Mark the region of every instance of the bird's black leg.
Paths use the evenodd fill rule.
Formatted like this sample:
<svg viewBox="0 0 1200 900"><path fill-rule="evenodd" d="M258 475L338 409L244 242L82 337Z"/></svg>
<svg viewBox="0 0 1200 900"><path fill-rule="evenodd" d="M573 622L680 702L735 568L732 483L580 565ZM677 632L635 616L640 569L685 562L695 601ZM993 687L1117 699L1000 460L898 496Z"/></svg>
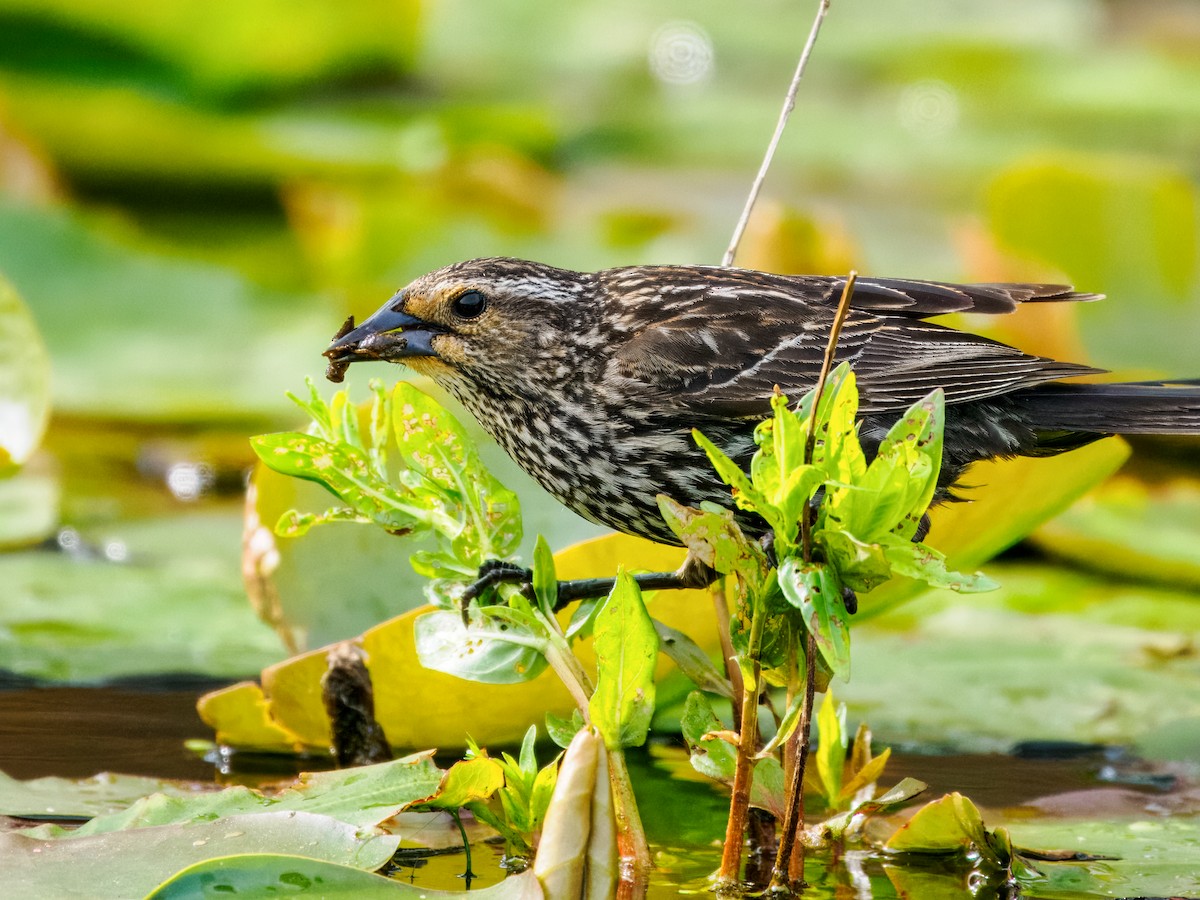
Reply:
<svg viewBox="0 0 1200 900"><path fill-rule="evenodd" d="M468 624L468 608L471 601L477 598L487 590L503 583L532 584L532 570L506 561L493 559L480 564L477 579L467 586L460 598L460 610L465 628Z"/></svg>
<svg viewBox="0 0 1200 900"><path fill-rule="evenodd" d="M689 554L679 569L673 572L645 573L632 576L642 590L697 589L708 587L718 578L718 573ZM468 586L460 598L461 610L465 625L467 621L467 611L470 601L477 598L486 590L503 583L530 585L532 581L532 570L502 560L488 560L480 566L477 579ZM556 611L574 601L605 596L614 588L616 577L558 581Z"/></svg>
<svg viewBox="0 0 1200 900"><path fill-rule="evenodd" d="M719 576L717 572L689 553L680 568L673 572L646 573L634 575L634 580L642 590L668 590L703 589L714 583ZM617 578L597 578L558 581L558 596L557 609L577 600L606 596L614 587Z"/></svg>

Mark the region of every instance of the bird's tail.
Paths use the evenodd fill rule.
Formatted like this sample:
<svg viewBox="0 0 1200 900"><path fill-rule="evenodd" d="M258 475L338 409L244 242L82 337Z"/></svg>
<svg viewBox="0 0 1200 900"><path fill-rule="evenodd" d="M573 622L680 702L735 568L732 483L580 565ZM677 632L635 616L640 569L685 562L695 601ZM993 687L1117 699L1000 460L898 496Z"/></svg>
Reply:
<svg viewBox="0 0 1200 900"><path fill-rule="evenodd" d="M1047 383L1013 395L1030 426L1040 432L1071 432L1097 435L1108 434L1169 434L1200 435L1200 379L1165 382L1139 382L1104 384L1073 384L1058 382Z"/></svg>

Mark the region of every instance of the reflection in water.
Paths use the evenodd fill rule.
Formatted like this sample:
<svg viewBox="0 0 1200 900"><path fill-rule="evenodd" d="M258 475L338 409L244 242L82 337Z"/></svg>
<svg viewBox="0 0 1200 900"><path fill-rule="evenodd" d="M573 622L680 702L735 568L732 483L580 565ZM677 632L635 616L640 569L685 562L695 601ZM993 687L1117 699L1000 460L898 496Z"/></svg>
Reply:
<svg viewBox="0 0 1200 900"><path fill-rule="evenodd" d="M161 777L211 781L214 768L185 749L184 740L211 737L211 732L194 711L199 693L225 683L184 677L178 685L159 681L163 690L64 687L0 690L0 771L21 779L49 776L86 777L105 771Z"/></svg>

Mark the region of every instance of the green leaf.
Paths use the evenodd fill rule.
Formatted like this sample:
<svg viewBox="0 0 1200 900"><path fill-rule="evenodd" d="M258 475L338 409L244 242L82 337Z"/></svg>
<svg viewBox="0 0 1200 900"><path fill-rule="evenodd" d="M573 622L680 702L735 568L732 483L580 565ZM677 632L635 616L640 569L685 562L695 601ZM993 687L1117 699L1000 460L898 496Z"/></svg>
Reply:
<svg viewBox="0 0 1200 900"><path fill-rule="evenodd" d="M733 500L739 508L757 512L774 526L779 520L773 506L762 492L752 484L751 480L739 466L697 429L693 429L692 435L697 444L704 450L719 477L731 487Z"/></svg>
<svg viewBox="0 0 1200 900"><path fill-rule="evenodd" d="M374 473L365 454L349 445L333 443L310 435L298 433L280 433L257 436L251 439L252 447L265 464L280 473L320 483L354 509L389 530L401 531L432 527L447 535L456 535L462 527L433 497L423 498L410 491L402 493Z"/></svg>
<svg viewBox="0 0 1200 900"><path fill-rule="evenodd" d="M847 363L842 363L831 372L827 382L818 414L817 438L812 459L813 464L824 471L830 480L852 484L861 478L867 465L857 435L858 394L856 376Z"/></svg>
<svg viewBox="0 0 1200 900"><path fill-rule="evenodd" d="M590 719L604 739L605 745L611 749L639 746L645 741L653 714L655 694L654 671L659 645L658 635L644 605L639 588L629 573L622 571L596 620L594 630L598 672L596 688L589 702Z"/></svg>
<svg viewBox="0 0 1200 900"><path fill-rule="evenodd" d="M737 574L750 584L752 590L759 590L769 569L765 555L757 543L748 540L735 521L731 511L707 503L699 510L681 505L661 493L658 497L659 508L665 520L684 545L704 563L722 574Z"/></svg>
<svg viewBox="0 0 1200 900"><path fill-rule="evenodd" d="M987 847L987 834L979 811L971 801L956 791L931 802L918 811L887 840L883 849L893 853L941 854L964 852L971 847Z"/></svg>
<svg viewBox="0 0 1200 900"><path fill-rule="evenodd" d="M489 684L513 684L531 680L543 671L547 664L544 655L545 641L536 636L474 625L464 629L460 613L438 610L421 615L413 625L417 652L423 666L468 680Z"/></svg>
<svg viewBox="0 0 1200 900"><path fill-rule="evenodd" d="M248 854L207 860L180 871L149 894L145 900L206 900L215 896L261 897L282 894L289 896L318 896L332 900L423 900L440 900L464 896L462 891L437 890L409 884L355 868L303 857L274 854ZM470 896L479 900L532 900L541 896L533 872L508 877L496 885L471 891Z"/></svg>
<svg viewBox="0 0 1200 900"><path fill-rule="evenodd" d="M840 795L842 801L849 801L861 790L874 784L882 774L890 757L891 748L885 748L879 755L874 757L861 768L847 781L843 784Z"/></svg>
<svg viewBox="0 0 1200 900"><path fill-rule="evenodd" d="M949 571L946 567L945 556L928 545L890 537L882 540L885 557L896 573L920 580L934 587L945 587L961 592L984 592L996 589L998 585L992 579L981 573L967 575Z"/></svg>
<svg viewBox="0 0 1200 900"><path fill-rule="evenodd" d="M471 759L457 761L443 775L435 792L424 798L411 802L407 808L414 810L444 810L453 812L468 805L488 800L505 785L505 779L501 764L485 755Z"/></svg>
<svg viewBox="0 0 1200 900"><path fill-rule="evenodd" d="M531 725L523 737L519 753L518 764L521 772L528 778L535 776L538 770L535 749L537 737L537 730L536 725Z"/></svg>
<svg viewBox="0 0 1200 900"><path fill-rule="evenodd" d="M275 525L274 531L277 536L292 538L303 536L315 526L337 522L352 522L366 524L373 522L371 518L359 514L356 510L345 507L334 507L320 513L302 513L296 510L290 510L284 513Z"/></svg>
<svg viewBox="0 0 1200 900"><path fill-rule="evenodd" d="M919 524L934 495L941 469L945 415L943 390L938 388L912 406L901 419L894 424L880 446L879 454L890 456L901 446L905 449L897 455L904 459L911 480L903 503L903 518L894 530L902 538L910 538L915 534Z"/></svg>
<svg viewBox="0 0 1200 900"><path fill-rule="evenodd" d="M593 632L595 619L603 605L603 598L591 598L579 602L573 612L565 630L565 636L572 641L589 637Z"/></svg>
<svg viewBox="0 0 1200 900"><path fill-rule="evenodd" d="M891 567L880 544L863 542L847 531L826 529L820 529L814 533L814 542L821 548L828 563L835 568L843 584L857 592L866 592L883 583L891 576Z"/></svg>
<svg viewBox="0 0 1200 900"><path fill-rule="evenodd" d="M472 441L460 423L431 397L409 382L400 382L395 387L392 398L393 426L397 443L407 463L427 480L451 506L462 510L461 533L455 534L455 548L460 558L479 560L508 558L519 545L522 533L519 501L514 493L503 486L484 466Z"/></svg>
<svg viewBox="0 0 1200 900"><path fill-rule="evenodd" d="M818 732L819 738L815 760L827 805L833 809L837 809L842 795L843 777L849 736L846 727L846 705L836 703L831 690L826 690L818 714Z"/></svg>
<svg viewBox="0 0 1200 900"><path fill-rule="evenodd" d="M119 831L173 825L187 825L251 813L302 811L327 816L360 828L373 827L393 816L411 803L432 794L443 775L430 759L431 753L426 752L379 764L327 772L302 774L293 787L269 795L243 786L236 786L217 791L187 795L177 792L152 794L142 797L120 811L95 817L77 829L69 830L53 826L40 826L27 832L43 838L73 839Z"/></svg>
<svg viewBox="0 0 1200 900"><path fill-rule="evenodd" d="M0 834L0 867L4 872L5 889L18 897L65 897L78 895L84 877L87 897L97 900L125 900L143 895L185 867L211 858L246 853L294 854L368 870L377 869L390 859L401 841L398 835L364 835L357 826L305 811L292 810L232 816L184 824L166 825L59 840L45 840L16 833Z"/></svg>
<svg viewBox="0 0 1200 900"><path fill-rule="evenodd" d="M733 700L733 692L727 677L717 669L707 653L689 637L684 633L657 620L652 620L660 641L660 648L699 689Z"/></svg>
<svg viewBox="0 0 1200 900"><path fill-rule="evenodd" d="M536 540L533 556L532 579L534 592L541 610L545 616L552 617L558 601L558 582L552 552L544 537L540 533Z"/></svg>
<svg viewBox="0 0 1200 900"><path fill-rule="evenodd" d="M841 584L833 567L825 564L805 564L797 557L789 556L781 563L778 574L779 584L787 601L800 610L806 628L813 634L818 651L833 674L848 679L850 667L850 637Z"/></svg>
<svg viewBox="0 0 1200 900"><path fill-rule="evenodd" d="M828 515L843 528L868 543L878 541L889 531L911 538L933 497L941 462L943 407L942 393L939 388L915 404L891 428L870 465L851 480L839 477L837 486L830 491Z"/></svg>
<svg viewBox="0 0 1200 900"><path fill-rule="evenodd" d="M690 763L697 772L723 784L732 784L736 763L736 748L720 738L705 739L705 735L727 729L713 710L708 697L698 691L688 694L680 724L683 736L688 746ZM755 807L769 811L779 817L783 816L787 800L782 767L776 758L768 756L755 761L750 800Z"/></svg>
<svg viewBox="0 0 1200 900"><path fill-rule="evenodd" d="M584 727L585 723L582 713L578 709L574 709L569 717L560 716L548 711L545 716L546 731L555 744L564 749L570 746L571 742L580 729Z"/></svg>

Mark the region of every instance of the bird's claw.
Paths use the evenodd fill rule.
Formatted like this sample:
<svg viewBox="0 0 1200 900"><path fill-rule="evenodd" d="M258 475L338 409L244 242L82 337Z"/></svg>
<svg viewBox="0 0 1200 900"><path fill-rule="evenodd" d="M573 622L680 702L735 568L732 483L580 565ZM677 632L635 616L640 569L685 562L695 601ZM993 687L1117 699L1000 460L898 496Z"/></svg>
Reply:
<svg viewBox="0 0 1200 900"><path fill-rule="evenodd" d="M484 562L479 566L476 580L467 586L460 598L460 610L465 628L468 624L468 610L471 601L478 598L489 589L503 583L532 584L532 570L504 560L491 559Z"/></svg>

